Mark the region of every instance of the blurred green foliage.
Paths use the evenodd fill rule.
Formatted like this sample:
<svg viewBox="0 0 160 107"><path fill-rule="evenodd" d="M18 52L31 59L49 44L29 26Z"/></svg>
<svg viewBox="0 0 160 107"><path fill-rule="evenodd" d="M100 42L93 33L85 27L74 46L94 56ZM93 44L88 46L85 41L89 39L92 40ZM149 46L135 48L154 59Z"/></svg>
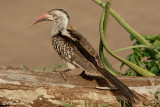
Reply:
<svg viewBox="0 0 160 107"><path fill-rule="evenodd" d="M158 76L160 76L160 53L159 55L160 49L160 35L144 35L143 37L147 40L148 40L149 43L152 44L151 46L152 49L150 49L146 48L133 48L133 53L128 56L127 57L126 59L131 62L149 71ZM132 76L138 76L139 74L130 68L128 70L127 68L125 75ZM136 42L132 45L135 46L139 45L141 44L137 41L134 41ZM131 35L130 37L132 41L136 39ZM124 66L124 63L122 63L120 69ZM152 48L157 50L158 52L153 51Z"/></svg>

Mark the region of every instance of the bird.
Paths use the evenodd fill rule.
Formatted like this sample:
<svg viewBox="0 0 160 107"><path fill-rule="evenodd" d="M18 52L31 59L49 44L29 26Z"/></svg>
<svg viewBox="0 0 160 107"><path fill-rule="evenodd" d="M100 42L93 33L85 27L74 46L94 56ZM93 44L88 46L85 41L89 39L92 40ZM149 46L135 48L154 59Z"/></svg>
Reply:
<svg viewBox="0 0 160 107"><path fill-rule="evenodd" d="M105 69L100 59L100 58L95 50L92 46L84 36L74 29L68 29L70 18L68 14L65 10L61 9L52 9L43 14L34 21L31 25L32 26L33 26L38 23L44 21L51 21L53 25L53 27L51 33L52 37L51 38L52 44L54 48L54 50L58 53L61 58L61 59L65 61L68 67L67 71L77 68L81 68L83 71L93 73L99 73L105 77L108 80L123 93L126 98L132 103L135 103L135 99L137 99L139 102L139 98L124 84L116 77L110 73L110 72Z"/></svg>

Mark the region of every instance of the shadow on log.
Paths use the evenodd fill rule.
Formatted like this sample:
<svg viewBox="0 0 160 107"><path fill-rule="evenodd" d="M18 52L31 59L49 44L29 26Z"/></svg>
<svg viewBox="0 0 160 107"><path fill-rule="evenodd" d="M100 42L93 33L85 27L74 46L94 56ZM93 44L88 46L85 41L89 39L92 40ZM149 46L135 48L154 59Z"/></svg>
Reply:
<svg viewBox="0 0 160 107"><path fill-rule="evenodd" d="M5 67L0 67L0 105L5 105L25 107L62 107L60 103L70 103L72 100L72 104L76 105L76 107L84 107L84 105L86 97L87 97L87 101L88 105L90 105L93 99L94 103L94 106L97 107L101 104L108 105L115 107L119 107L119 100L120 100L119 96L125 99L123 95L115 88L108 82L101 77L96 77L98 78L102 78L97 82L95 78L93 78L89 80L83 78L79 75L75 75L67 73L64 74L67 80L68 81L65 81L60 73L39 71L35 71L25 70L21 68ZM145 105L145 107L150 106L156 106L156 103L154 93L158 90L158 86L160 83L160 78L158 77L133 77L119 76L118 78L137 94L141 101L140 102L136 102L135 106L141 106Z"/></svg>

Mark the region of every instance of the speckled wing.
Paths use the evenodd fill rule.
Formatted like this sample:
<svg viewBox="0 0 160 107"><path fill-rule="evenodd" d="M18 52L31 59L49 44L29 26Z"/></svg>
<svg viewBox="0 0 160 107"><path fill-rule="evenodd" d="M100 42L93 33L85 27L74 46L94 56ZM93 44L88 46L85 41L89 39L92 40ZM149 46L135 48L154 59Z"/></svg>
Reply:
<svg viewBox="0 0 160 107"><path fill-rule="evenodd" d="M85 56L85 58L89 60L89 61L93 63L97 63L97 65L101 68L103 68L103 66L99 57L97 53L90 43L89 43L85 37L78 32L74 30L68 30L73 39L73 40L77 42L77 48L79 48L81 49L81 54L84 56ZM82 49L80 48L84 48L85 49ZM83 52L86 51L88 52ZM89 54L88 56L86 55Z"/></svg>
<svg viewBox="0 0 160 107"><path fill-rule="evenodd" d="M73 35L71 31L67 31L69 32L65 32L65 35L64 34L64 32L61 32L56 35L52 36L52 44L55 50L60 56L60 57L68 63L69 63L77 67L79 67L86 71L90 72L95 73L97 70L90 59L92 59L96 64L97 62L95 60L95 55L96 57L97 55L96 53L94 56L90 55L90 53L89 52L91 51L95 51L90 49L89 48L90 47L84 48L82 42L80 44L80 40L81 42L83 38L85 41L87 40L80 35ZM88 53L87 49L89 50ZM85 45L87 45L86 42Z"/></svg>

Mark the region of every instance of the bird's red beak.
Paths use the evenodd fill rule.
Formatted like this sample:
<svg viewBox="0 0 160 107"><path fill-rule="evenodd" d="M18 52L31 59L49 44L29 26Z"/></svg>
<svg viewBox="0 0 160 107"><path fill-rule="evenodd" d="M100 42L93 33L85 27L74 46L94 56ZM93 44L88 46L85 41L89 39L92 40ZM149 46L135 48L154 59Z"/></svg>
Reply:
<svg viewBox="0 0 160 107"><path fill-rule="evenodd" d="M36 21L34 21L31 25L31 27L39 22L48 20L48 13L44 13L46 14L43 14L39 17L38 17Z"/></svg>

